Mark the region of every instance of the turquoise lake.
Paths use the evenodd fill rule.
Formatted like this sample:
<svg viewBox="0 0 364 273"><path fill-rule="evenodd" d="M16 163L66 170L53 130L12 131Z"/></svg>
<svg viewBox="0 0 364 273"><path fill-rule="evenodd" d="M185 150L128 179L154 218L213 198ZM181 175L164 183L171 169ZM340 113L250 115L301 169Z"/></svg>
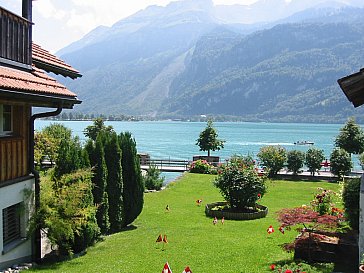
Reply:
<svg viewBox="0 0 364 273"><path fill-rule="evenodd" d="M215 122L214 126L217 130L220 138L226 141L224 148L222 150L213 152L210 154L219 156L224 160L235 154L245 155L249 154L255 157L261 147L267 145L280 145L284 147L289 151L294 149L305 151L310 147L314 147L323 149L326 157L329 158L331 152L334 147L334 140L343 124L313 124L291 123L264 123L242 122ZM138 152L150 154L152 159L177 159L192 160L193 155L202 155L207 153L199 151L199 147L195 145L200 132L206 127L206 122L195 122L149 121L131 122L109 121L104 124L113 126L116 132L128 131L132 133L136 140ZM92 124L92 121L58 121L72 130L74 134L79 136L81 140L85 140L83 133L84 128ZM39 130L55 121L41 120L37 120L35 124L35 129ZM359 170L361 167L358 162L357 156L353 155L354 169ZM298 141L312 141L315 145L294 145ZM177 175L172 173L166 175L167 181Z"/></svg>

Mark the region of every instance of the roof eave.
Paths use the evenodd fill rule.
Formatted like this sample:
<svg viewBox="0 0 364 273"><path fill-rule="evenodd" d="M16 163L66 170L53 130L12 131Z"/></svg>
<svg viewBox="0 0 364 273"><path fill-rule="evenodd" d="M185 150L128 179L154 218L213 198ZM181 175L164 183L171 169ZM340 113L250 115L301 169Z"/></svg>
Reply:
<svg viewBox="0 0 364 273"><path fill-rule="evenodd" d="M364 104L364 68L358 72L342 78L337 81L340 87L349 101L356 107L360 106Z"/></svg>
<svg viewBox="0 0 364 273"><path fill-rule="evenodd" d="M49 107L53 108L61 106L62 108L67 109L73 109L74 105L83 103L82 101L77 99L77 97L60 96L54 95L36 94L32 94L24 92L11 90L0 89L0 97L7 99L18 99L37 107Z"/></svg>
<svg viewBox="0 0 364 273"><path fill-rule="evenodd" d="M35 58L33 58L33 63L37 68L50 72L54 73L58 75L59 74L65 77L69 77L73 79L75 79L83 76L78 72L73 71L61 68L62 67L56 66L51 64L40 60Z"/></svg>

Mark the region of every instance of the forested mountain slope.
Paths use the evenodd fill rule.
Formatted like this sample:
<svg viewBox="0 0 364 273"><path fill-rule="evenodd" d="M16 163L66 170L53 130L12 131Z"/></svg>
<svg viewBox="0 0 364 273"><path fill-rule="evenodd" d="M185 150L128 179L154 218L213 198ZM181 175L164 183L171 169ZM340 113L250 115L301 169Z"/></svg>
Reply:
<svg viewBox="0 0 364 273"><path fill-rule="evenodd" d="M364 110L353 108L341 91L336 80L357 71L364 66L364 9L345 5L341 3L332 6L321 4L277 21L252 25L222 24L216 16L216 9L210 0L186 0L172 3L164 7L152 6L118 22L113 27L99 27L79 41L60 51L59 55L83 73L82 79L65 83L84 101L76 110L88 113L142 115L168 117L184 117L205 114L241 116L248 120L281 121L321 121L336 122L354 114L364 117Z"/></svg>

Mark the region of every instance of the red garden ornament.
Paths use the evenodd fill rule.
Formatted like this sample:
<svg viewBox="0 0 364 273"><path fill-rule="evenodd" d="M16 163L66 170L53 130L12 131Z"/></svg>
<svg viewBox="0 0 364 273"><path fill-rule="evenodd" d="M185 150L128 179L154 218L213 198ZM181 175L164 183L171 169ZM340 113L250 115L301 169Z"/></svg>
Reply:
<svg viewBox="0 0 364 273"><path fill-rule="evenodd" d="M282 226L281 227L280 225L279 230L283 235L285 232L285 228Z"/></svg>
<svg viewBox="0 0 364 273"><path fill-rule="evenodd" d="M169 266L168 262L165 263L167 264L165 264L163 269L162 272L163 273L172 273L172 272Z"/></svg>
<svg viewBox="0 0 364 273"><path fill-rule="evenodd" d="M187 266L182 273L192 273L192 272L188 266Z"/></svg>
<svg viewBox="0 0 364 273"><path fill-rule="evenodd" d="M217 218L215 217L213 221L213 223L215 226L218 222Z"/></svg>
<svg viewBox="0 0 364 273"><path fill-rule="evenodd" d="M274 232L274 229L272 225L271 224L267 230L267 232L269 235Z"/></svg>
<svg viewBox="0 0 364 273"><path fill-rule="evenodd" d="M157 239L156 242L157 243L162 242L163 238L162 240L162 235L160 234Z"/></svg>

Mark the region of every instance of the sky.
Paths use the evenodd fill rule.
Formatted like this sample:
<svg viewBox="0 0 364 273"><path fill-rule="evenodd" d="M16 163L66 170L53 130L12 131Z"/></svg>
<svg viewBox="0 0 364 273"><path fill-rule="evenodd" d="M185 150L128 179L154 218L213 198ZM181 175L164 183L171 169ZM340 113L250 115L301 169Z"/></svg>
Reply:
<svg viewBox="0 0 364 273"><path fill-rule="evenodd" d="M165 6L172 0L33 0L33 20L34 24L33 31L33 41L53 53L75 41L80 39L91 30L100 25L110 26L121 19L125 18L151 5ZM21 16L21 0L0 0L0 6ZM213 0L215 5L252 4L258 0Z"/></svg>

